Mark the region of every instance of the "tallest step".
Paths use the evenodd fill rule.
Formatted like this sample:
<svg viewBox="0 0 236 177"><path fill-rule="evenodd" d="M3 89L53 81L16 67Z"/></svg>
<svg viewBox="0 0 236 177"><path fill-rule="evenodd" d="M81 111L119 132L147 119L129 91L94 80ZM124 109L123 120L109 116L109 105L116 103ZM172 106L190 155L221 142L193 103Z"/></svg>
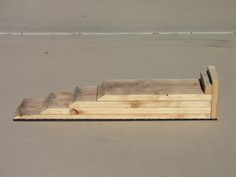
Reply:
<svg viewBox="0 0 236 177"><path fill-rule="evenodd" d="M142 100L211 100L211 95L206 95L203 91L201 87L200 83L198 79L169 79L165 80L111 80L103 81L98 88L98 94L97 101L121 101Z"/></svg>

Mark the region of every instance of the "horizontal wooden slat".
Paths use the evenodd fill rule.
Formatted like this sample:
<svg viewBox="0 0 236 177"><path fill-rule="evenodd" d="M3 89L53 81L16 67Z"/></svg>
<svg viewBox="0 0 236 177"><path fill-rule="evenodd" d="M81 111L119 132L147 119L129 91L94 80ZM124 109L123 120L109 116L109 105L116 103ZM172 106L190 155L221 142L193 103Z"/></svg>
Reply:
<svg viewBox="0 0 236 177"><path fill-rule="evenodd" d="M193 100L211 100L212 96L211 95L199 94L178 94L176 95L105 95L99 98L98 101L127 101L144 100Z"/></svg>
<svg viewBox="0 0 236 177"><path fill-rule="evenodd" d="M150 119L154 119L158 120L165 119L165 120L172 119L210 119L210 113L198 113L194 114L154 114L150 115L144 114L130 114L126 115L122 114L116 115L111 115L107 114L103 115L102 114L98 115L44 115L38 114L19 116L17 116L13 119L16 120L133 120L131 119L135 120L142 119L140 120Z"/></svg>
<svg viewBox="0 0 236 177"><path fill-rule="evenodd" d="M97 114L95 115L104 114L149 114L147 115L154 114L176 114L195 113L210 113L212 109L208 108L85 108L81 109L77 108L73 108L75 111L76 109L79 114ZM41 114L70 114L71 109L65 108L58 109L54 108L50 108L42 111Z"/></svg>
<svg viewBox="0 0 236 177"><path fill-rule="evenodd" d="M79 114L161 114L159 113L166 114L171 113L176 114L183 113L181 114L188 113L210 113L210 108L85 108L83 109L78 109Z"/></svg>
<svg viewBox="0 0 236 177"><path fill-rule="evenodd" d="M155 108L162 107L199 107L197 108L206 107L210 107L211 105L211 101L184 101L168 100L162 101L164 100L161 100L157 101L110 101L88 102L84 101L80 101L74 102L68 106L71 108L77 107L78 108L136 108L141 107L139 108L157 107Z"/></svg>

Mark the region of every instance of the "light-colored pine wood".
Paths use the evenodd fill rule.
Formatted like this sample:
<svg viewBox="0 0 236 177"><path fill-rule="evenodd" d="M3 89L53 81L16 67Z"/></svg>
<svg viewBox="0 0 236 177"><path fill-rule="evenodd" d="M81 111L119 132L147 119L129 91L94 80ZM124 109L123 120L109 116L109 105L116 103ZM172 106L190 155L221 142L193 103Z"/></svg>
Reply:
<svg viewBox="0 0 236 177"><path fill-rule="evenodd" d="M182 108L195 107L201 108L202 107L211 107L211 100L205 101L199 100L201 101L192 101L170 100L160 100L156 101L98 101L89 102L85 101L80 101L74 102L69 105L70 108L75 108L73 107L80 108L140 108L150 108L155 107L159 108L163 107L178 107Z"/></svg>
<svg viewBox="0 0 236 177"><path fill-rule="evenodd" d="M211 100L212 96L211 95L201 94L183 94L185 95L179 94L175 94L177 95L105 95L98 99L98 101L128 101L145 100L154 100L152 101L159 100L205 100L203 101Z"/></svg>
<svg viewBox="0 0 236 177"><path fill-rule="evenodd" d="M40 114L43 108L43 106L45 99L42 98L37 100L29 99L24 99L20 105L17 109L16 115L22 116L27 115L29 115Z"/></svg>
<svg viewBox="0 0 236 177"><path fill-rule="evenodd" d="M62 115L64 114L58 115L48 115L38 114L19 116L17 116L13 119L16 120L113 120L135 120L142 119L140 120L156 119L154 120L162 119L166 120L173 119L179 120L183 119L185 120L190 119L211 119L210 117L210 113L202 113L190 114L186 113L184 114L124 114L126 115L118 114L120 115L116 114L111 115L107 114L103 115Z"/></svg>
<svg viewBox="0 0 236 177"><path fill-rule="evenodd" d="M208 66L207 70L211 84L212 84L212 106L211 117L214 118L218 118L219 114L219 97L220 87L220 83L218 75L214 66Z"/></svg>
<svg viewBox="0 0 236 177"><path fill-rule="evenodd" d="M211 112L211 108L210 107L208 108L73 108L73 110L78 110L76 111L80 114L86 115L84 114L93 114L97 115L102 114L171 114L190 113L209 113ZM68 114L69 116L71 109L67 108L50 108L42 111L41 114L59 114L57 115L64 114Z"/></svg>
<svg viewBox="0 0 236 177"><path fill-rule="evenodd" d="M80 115L81 114L172 114L189 113L210 113L212 109L208 108L84 108L82 109L78 109Z"/></svg>
<svg viewBox="0 0 236 177"><path fill-rule="evenodd" d="M76 87L76 88L73 93L73 102L82 101L96 101L97 99L97 86L80 86Z"/></svg>
<svg viewBox="0 0 236 177"><path fill-rule="evenodd" d="M72 93L70 92L59 92L57 93L52 93L48 96L44 102L44 105L43 106L45 109L50 108L67 108L71 102L72 100Z"/></svg>
<svg viewBox="0 0 236 177"><path fill-rule="evenodd" d="M209 79L208 75L206 71L201 71L200 76L200 82L203 90L205 94L212 94L212 86Z"/></svg>
<svg viewBox="0 0 236 177"><path fill-rule="evenodd" d="M211 100L211 95L206 95L202 90L198 79L188 79L184 80L174 79L167 80L117 80L119 81L113 80L103 81L98 88L98 94L97 101L120 101L141 100Z"/></svg>
<svg viewBox="0 0 236 177"><path fill-rule="evenodd" d="M215 69L213 66L209 66L207 72L202 71L200 75L200 79L188 79L146 80L112 80L104 81L97 86L82 86L78 87L72 92L67 92L51 93L47 98L37 100L25 99L17 109L17 114L14 120L86 120L131 119L213 119L217 119L219 108L219 79Z"/></svg>
<svg viewBox="0 0 236 177"><path fill-rule="evenodd" d="M42 116L43 115L51 115L49 114L62 115L62 114L65 115L69 115L72 113L70 111L72 110L68 108L48 108L41 111Z"/></svg>

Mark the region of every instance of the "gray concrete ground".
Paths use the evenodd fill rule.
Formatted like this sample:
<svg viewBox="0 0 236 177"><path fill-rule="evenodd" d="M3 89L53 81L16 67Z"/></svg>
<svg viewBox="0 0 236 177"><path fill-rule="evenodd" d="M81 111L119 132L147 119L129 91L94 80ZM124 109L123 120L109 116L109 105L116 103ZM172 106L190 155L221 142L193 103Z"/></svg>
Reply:
<svg viewBox="0 0 236 177"><path fill-rule="evenodd" d="M23 177L27 176L42 177L68 177L76 176L89 177L93 176L110 177L138 176L185 177L204 177L208 176L221 177L234 177L236 173L236 145L235 141L236 129L235 107L236 103L235 87L236 69L236 34L180 35L76 35L35 35L35 33L113 33L191 32L236 32L236 0L209 0L201 1L179 0L149 0L145 1L135 0L77 0L20 0L1 0L0 5L0 100L1 105L0 128L0 177ZM95 84L104 79L119 79L138 78L142 79L159 78L197 78L201 69L205 69L206 65L215 65L220 75L221 81L221 113L219 121L184 121L124 122L16 122L12 121L16 108L23 98L38 98L46 95L53 91L71 91L76 85ZM30 36L24 35L3 35L3 33L34 33Z"/></svg>
<svg viewBox="0 0 236 177"><path fill-rule="evenodd" d="M236 31L236 22L235 18L236 14L236 4L235 0L206 0L202 1L196 0L127 0L54 0L2 0L0 3L0 32L133 32L137 32L184 31Z"/></svg>
<svg viewBox="0 0 236 177"><path fill-rule="evenodd" d="M110 177L115 176L150 176L160 176L164 177L175 176L187 177L192 176L203 177L207 176L222 177L233 177L236 173L236 145L235 141L236 129L235 109L236 99L235 92L236 35L166 35L90 36L17 36L1 35L0 40L0 90L1 106L0 129L0 177L19 177L32 176L36 177L73 176L81 176L85 177L96 176ZM221 107L221 113L219 121L175 121L135 122L13 122L12 119L17 106L24 97L38 98L46 95L53 91L71 90L77 85L97 83L103 79L114 78L197 78L201 69L205 69L206 65L215 65L219 73L222 82Z"/></svg>

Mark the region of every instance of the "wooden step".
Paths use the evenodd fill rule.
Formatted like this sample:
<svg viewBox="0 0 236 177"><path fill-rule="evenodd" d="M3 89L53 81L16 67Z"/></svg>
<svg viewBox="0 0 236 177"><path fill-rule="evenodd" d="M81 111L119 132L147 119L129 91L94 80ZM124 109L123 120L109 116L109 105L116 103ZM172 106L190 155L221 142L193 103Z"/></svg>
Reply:
<svg viewBox="0 0 236 177"><path fill-rule="evenodd" d="M206 95L203 91L201 87L200 83L198 79L187 79L183 80L177 79L171 79L167 80L113 80L103 81L98 88L98 94L97 101L121 101L144 100L211 100L211 95Z"/></svg>
<svg viewBox="0 0 236 177"><path fill-rule="evenodd" d="M43 104L43 108L41 112L41 114L46 114L52 112L57 112L59 114L62 112L60 111L64 109L62 108L68 108L72 101L73 97L73 96L72 92L60 92L56 93L51 93L45 100Z"/></svg>
<svg viewBox="0 0 236 177"><path fill-rule="evenodd" d="M27 115L34 115L41 114L42 109L43 111L43 106L45 99L43 98L41 98L37 100L31 99L24 99L18 108L16 112L16 115L22 116Z"/></svg>
<svg viewBox="0 0 236 177"><path fill-rule="evenodd" d="M76 87L76 88L73 93L73 102L84 101L97 101L97 86L80 86Z"/></svg>
<svg viewBox="0 0 236 177"><path fill-rule="evenodd" d="M72 101L72 95L74 95L70 92L60 92L56 93L52 93L48 96L44 102L44 105L45 109L50 108L65 108L69 106L69 105Z"/></svg>

